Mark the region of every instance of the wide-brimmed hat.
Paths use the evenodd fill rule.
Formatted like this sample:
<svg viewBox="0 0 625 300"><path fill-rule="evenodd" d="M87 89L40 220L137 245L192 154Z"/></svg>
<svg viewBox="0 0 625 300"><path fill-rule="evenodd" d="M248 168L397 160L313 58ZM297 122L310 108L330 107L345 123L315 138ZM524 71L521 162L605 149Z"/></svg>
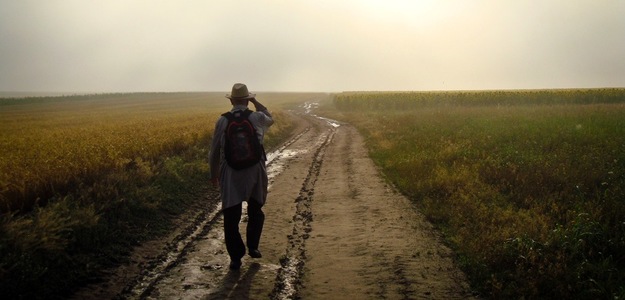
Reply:
<svg viewBox="0 0 625 300"><path fill-rule="evenodd" d="M250 99L255 98L256 94L250 93L246 85L241 83L237 83L233 85L231 94L227 94L226 96L227 98L236 100L243 99Z"/></svg>

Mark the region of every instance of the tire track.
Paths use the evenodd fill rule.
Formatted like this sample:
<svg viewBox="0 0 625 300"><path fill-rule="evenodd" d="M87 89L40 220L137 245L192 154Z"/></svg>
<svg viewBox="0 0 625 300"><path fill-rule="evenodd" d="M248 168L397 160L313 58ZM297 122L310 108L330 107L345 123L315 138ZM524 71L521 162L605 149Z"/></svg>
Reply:
<svg viewBox="0 0 625 300"><path fill-rule="evenodd" d="M145 270L114 299L256 299L260 298L283 299L374 298L378 299L455 298L472 298L463 275L453 266L451 251L440 243L431 225L411 206L409 201L385 184L363 146L362 138L353 127L311 114L316 103L307 103L302 107L307 113L291 112L298 120L297 134L275 151L268 153L267 167L271 200L265 211L268 216L263 237L263 257L259 259L246 258L241 270L232 271L227 268L229 260L225 249L221 227L222 214L218 193L214 191L206 196L207 205L188 215L189 225L179 227L170 237L166 247L154 247L150 255L161 253L157 258L146 261L147 255L138 266ZM240 227L245 228L246 218L243 216Z"/></svg>
<svg viewBox="0 0 625 300"><path fill-rule="evenodd" d="M187 254L194 246L198 240L205 238L212 230L218 230L215 225L220 221L222 216L221 203L218 192L211 196L207 196L207 200L211 203L216 203L212 208L208 208L198 213L194 218L190 225L181 230L179 234L169 243L166 246L164 251L155 259L151 261L140 275L128 285L124 289L118 298L127 299L146 299L150 297L155 288L170 271L184 261ZM306 127L303 131L286 142L278 149L267 154L267 170L270 181L281 172L285 164L293 155L287 148L302 138L305 134L309 132L310 127Z"/></svg>
<svg viewBox="0 0 625 300"><path fill-rule="evenodd" d="M185 228L172 242L167 245L164 252L153 261L148 266L142 273L133 283L125 288L120 297L126 299L145 299L152 291L154 287L163 277L167 272L180 263L195 241L206 235L214 226L220 216L221 205L220 203L211 210L202 211L195 217L195 221ZM219 200L218 198L211 200Z"/></svg>
<svg viewBox="0 0 625 300"><path fill-rule="evenodd" d="M289 242L285 256L280 259L280 268L276 277L274 288L270 296L271 299L291 299L296 298L300 287L306 258L306 241L309 237L313 216L311 206L313 200L315 184L319 176L325 151L331 142L336 130L331 129L325 132L325 139L317 149L310 167L299 194L296 200L296 211L293 217L293 229L292 234L288 236Z"/></svg>
<svg viewBox="0 0 625 300"><path fill-rule="evenodd" d="M312 205L315 221L310 223L312 229L306 245L307 254L305 271L299 292L292 298L319 299L462 299L473 298L461 271L454 266L452 252L440 240L433 227L415 208L411 201L399 193L383 179L364 146L364 139L353 126L345 125L337 129L332 142L325 151L324 164L315 186L314 201Z"/></svg>

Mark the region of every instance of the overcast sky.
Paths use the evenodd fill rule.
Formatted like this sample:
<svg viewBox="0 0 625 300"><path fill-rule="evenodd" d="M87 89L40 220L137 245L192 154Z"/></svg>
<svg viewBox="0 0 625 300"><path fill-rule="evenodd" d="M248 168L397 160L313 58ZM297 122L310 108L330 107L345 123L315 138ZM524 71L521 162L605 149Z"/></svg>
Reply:
<svg viewBox="0 0 625 300"><path fill-rule="evenodd" d="M502 89L598 87L625 87L625 0L405 0L282 0L143 1L125 0L86 1L82 0L0 0L0 91L87 92L190 91L229 91L234 82L244 82L254 91L420 90Z"/></svg>

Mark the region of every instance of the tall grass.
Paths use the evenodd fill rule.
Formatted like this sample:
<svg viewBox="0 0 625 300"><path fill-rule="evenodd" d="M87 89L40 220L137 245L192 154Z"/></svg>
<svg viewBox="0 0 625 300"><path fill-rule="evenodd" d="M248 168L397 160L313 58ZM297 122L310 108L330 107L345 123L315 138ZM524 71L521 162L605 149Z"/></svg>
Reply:
<svg viewBox="0 0 625 300"><path fill-rule="evenodd" d="M164 232L174 217L203 199L208 187L208 150L214 125L220 114L232 108L223 93L165 93L161 94L122 94L16 99L0 99L0 177L0 290L8 298L47 298L67 295L74 288L118 261L140 240ZM292 128L290 117L279 110L281 106L310 95L284 94L258 95L275 115L277 121L266 136L267 148L275 146L289 135Z"/></svg>
<svg viewBox="0 0 625 300"><path fill-rule="evenodd" d="M625 90L610 89L585 91L556 91L472 92L469 99L457 93L387 93L339 94L333 102L339 111L335 117L354 123L364 135L372 157L392 182L415 202L432 221L439 226L459 255L459 261L472 280L475 287L485 295L497 298L603 298L622 297L625 293L625 157ZM511 97L519 101L498 105ZM595 99L609 99L603 103ZM586 95L578 100L575 95Z"/></svg>

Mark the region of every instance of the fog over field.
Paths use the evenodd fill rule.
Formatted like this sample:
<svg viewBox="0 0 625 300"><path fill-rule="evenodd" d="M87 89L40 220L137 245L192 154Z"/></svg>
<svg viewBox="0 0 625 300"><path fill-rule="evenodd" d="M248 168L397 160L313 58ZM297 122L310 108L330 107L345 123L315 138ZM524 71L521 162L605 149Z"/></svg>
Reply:
<svg viewBox="0 0 625 300"><path fill-rule="evenodd" d="M625 1L551 0L547 1L451 0L436 1L362 0L338 1L329 0L281 1L274 0L194 1L86 1L76 0L22 1L0 0L0 91L63 92L207 91L228 91L234 82L246 82L253 91L427 90L625 87Z"/></svg>

